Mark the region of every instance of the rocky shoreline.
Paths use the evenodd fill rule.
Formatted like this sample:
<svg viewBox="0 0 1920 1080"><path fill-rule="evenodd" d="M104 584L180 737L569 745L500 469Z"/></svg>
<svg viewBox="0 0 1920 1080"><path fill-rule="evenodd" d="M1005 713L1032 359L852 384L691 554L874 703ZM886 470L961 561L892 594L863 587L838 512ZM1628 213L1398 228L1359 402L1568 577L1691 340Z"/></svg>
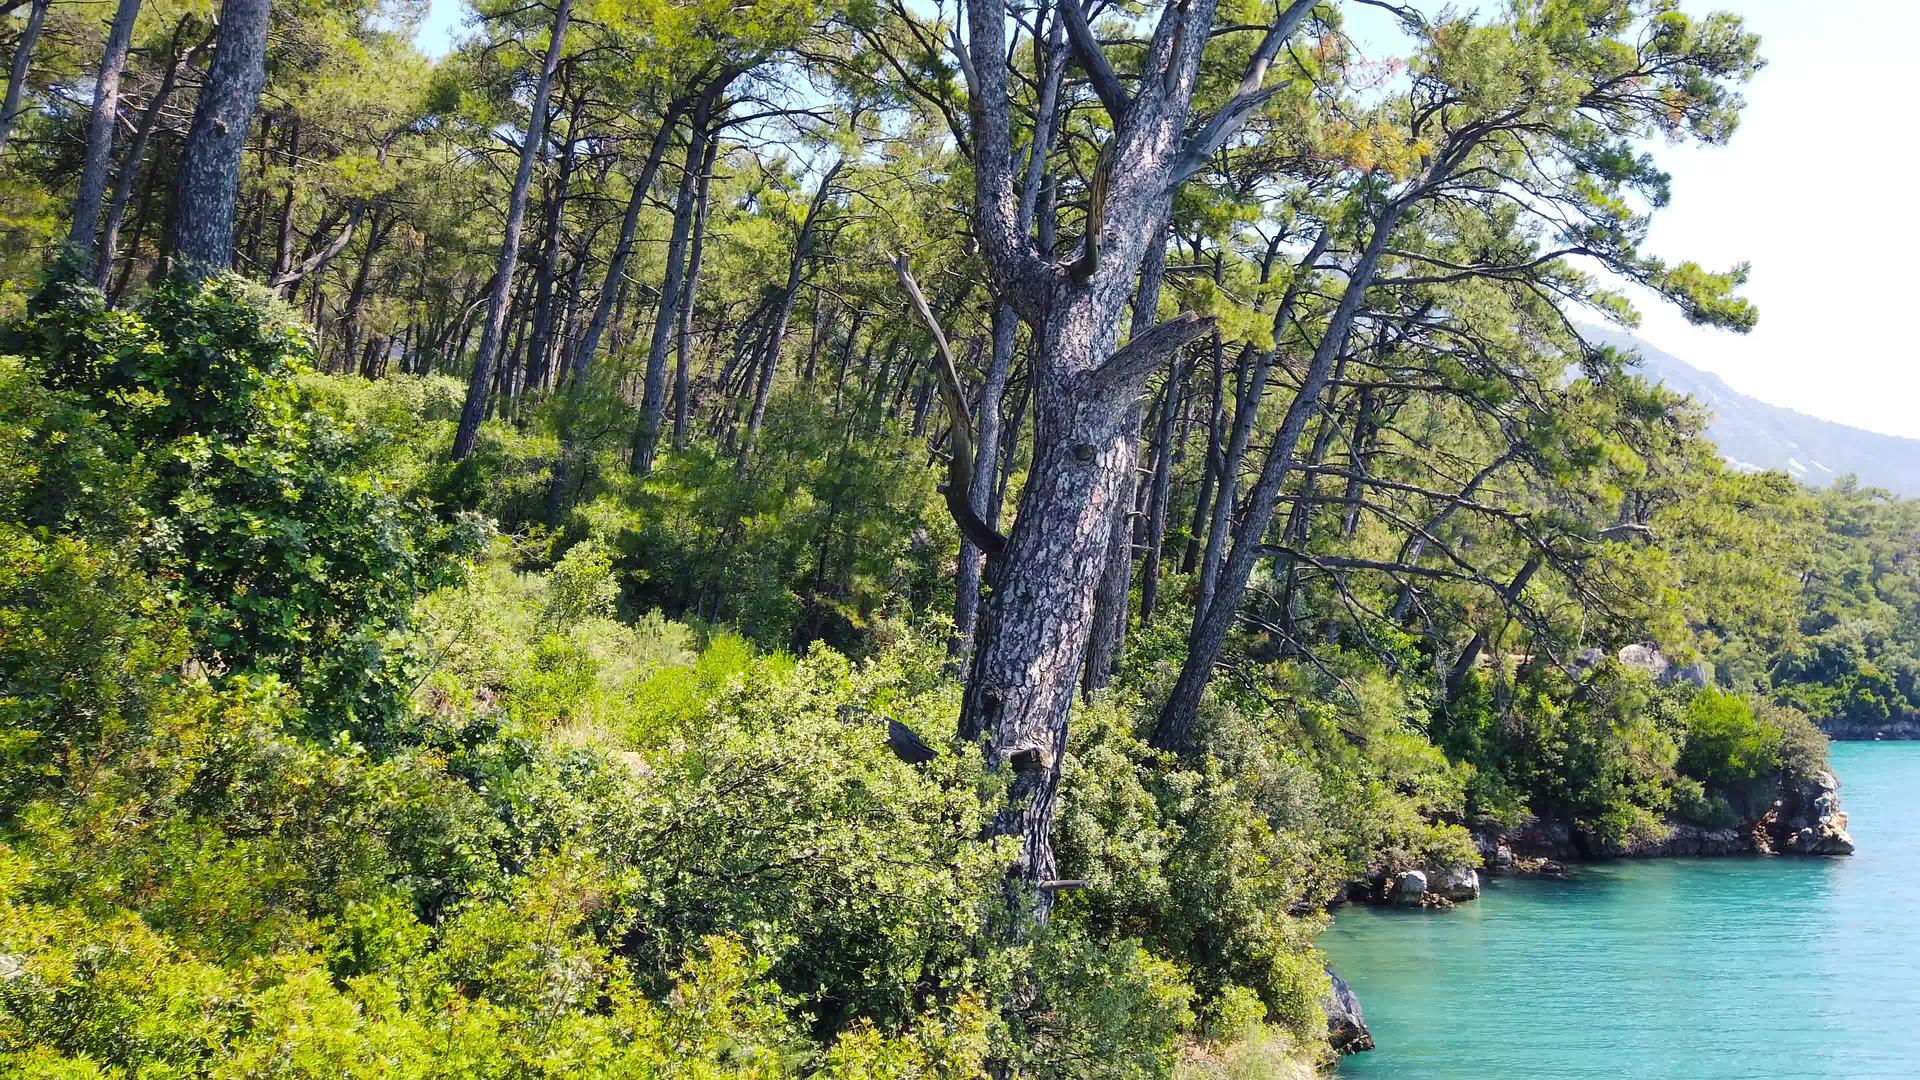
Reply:
<svg viewBox="0 0 1920 1080"><path fill-rule="evenodd" d="M1565 877L1568 865L1624 858L1659 858L1752 855L1845 856L1855 852L1835 775L1824 770L1803 778L1781 778L1767 799L1740 826L1714 829L1671 821L1664 838L1619 846L1602 845L1570 824L1533 820L1508 833L1475 833L1481 865L1409 868L1350 882L1345 895L1335 901L1439 909L1481 897L1481 870L1490 875ZM1358 999L1349 986L1329 967L1332 989L1322 1003L1328 1017L1330 1045L1342 1055L1374 1048Z"/></svg>
<svg viewBox="0 0 1920 1080"><path fill-rule="evenodd" d="M1920 717L1905 716L1875 722L1853 721L1838 719L1822 721L1818 725L1829 738L1838 741L1893 741L1920 740Z"/></svg>

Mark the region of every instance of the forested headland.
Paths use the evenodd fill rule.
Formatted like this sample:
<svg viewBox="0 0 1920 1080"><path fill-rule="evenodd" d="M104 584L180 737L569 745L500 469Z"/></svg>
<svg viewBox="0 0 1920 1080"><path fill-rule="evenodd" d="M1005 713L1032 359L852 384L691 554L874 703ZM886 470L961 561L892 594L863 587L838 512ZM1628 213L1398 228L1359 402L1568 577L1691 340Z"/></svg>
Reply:
<svg viewBox="0 0 1920 1080"><path fill-rule="evenodd" d="M1477 867L1476 840L1548 824L1594 856L1649 849L1677 829L1753 829L1774 798L1825 773L1825 737L1911 730L1920 711L1920 510L1881 491L1723 467L1698 405L1638 378L1633 358L1576 332L1656 303L1734 333L1753 326L1743 269L1660 259L1642 241L1669 194L1662 150L1732 138L1762 48L1737 19L1656 0L1518 0L1477 10L1380 2L979 0L481 0L450 54L416 49L417 4L6 0L11 62L0 140L0 1070L20 1076L1299 1076L1327 1058L1327 974L1312 944L1331 904L1404 871Z"/></svg>

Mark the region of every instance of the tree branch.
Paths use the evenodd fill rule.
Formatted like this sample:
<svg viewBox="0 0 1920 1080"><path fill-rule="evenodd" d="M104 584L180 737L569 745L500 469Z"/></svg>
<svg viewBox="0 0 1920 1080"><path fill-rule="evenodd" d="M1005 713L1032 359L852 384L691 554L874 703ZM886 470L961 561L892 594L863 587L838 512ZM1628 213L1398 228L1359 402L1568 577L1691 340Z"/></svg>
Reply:
<svg viewBox="0 0 1920 1080"><path fill-rule="evenodd" d="M1286 42L1313 11L1319 0L1293 0L1271 25L1247 62L1233 97L1219 110L1206 120L1189 140L1175 163L1170 184L1178 184L1200 170L1211 155L1223 145L1254 111L1291 82L1286 80L1270 87L1263 86L1272 62Z"/></svg>
<svg viewBox="0 0 1920 1080"><path fill-rule="evenodd" d="M1130 103L1130 99L1118 76L1094 35L1078 0L1057 0L1056 10L1064 22L1076 55L1088 73L1095 92L1114 121L1118 123Z"/></svg>
<svg viewBox="0 0 1920 1080"><path fill-rule="evenodd" d="M1167 357L1194 339L1212 331L1218 322L1213 315L1203 316L1193 312L1183 312L1175 317L1157 324L1136 335L1124 346L1113 354L1093 374L1093 378L1111 386L1128 385L1159 366Z"/></svg>
<svg viewBox="0 0 1920 1080"><path fill-rule="evenodd" d="M905 253L898 253L892 261L895 273L916 314L933 338L939 363L937 369L949 418L952 442L947 483L943 485L942 492L950 513L966 538L983 552L993 556L1005 549L1006 539L978 516L970 501L974 466L973 427L948 340L919 286L911 274Z"/></svg>

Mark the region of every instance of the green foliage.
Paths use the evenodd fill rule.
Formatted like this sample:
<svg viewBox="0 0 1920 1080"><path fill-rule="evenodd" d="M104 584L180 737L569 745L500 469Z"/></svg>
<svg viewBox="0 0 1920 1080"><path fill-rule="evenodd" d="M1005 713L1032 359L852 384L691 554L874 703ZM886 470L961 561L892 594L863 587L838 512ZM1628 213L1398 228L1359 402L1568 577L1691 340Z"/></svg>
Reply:
<svg viewBox="0 0 1920 1080"><path fill-rule="evenodd" d="M588 507L592 530L622 552L622 562L638 583L634 594L640 605L698 612L728 623L765 648L823 640L842 649L857 649L882 615L926 604L936 596L931 555L936 535L943 549L955 530L933 490L935 476L920 441L897 429L862 432L850 417L835 417L818 401L787 394L773 404L754 459L743 469L735 455L697 447L667 460L635 493L623 517Z"/></svg>
<svg viewBox="0 0 1920 1080"><path fill-rule="evenodd" d="M979 844L978 767L973 756L946 756L937 770L910 769L887 751L876 720L951 709L954 693L927 647L903 641L888 659L857 667L823 650L805 664L763 662L648 754L576 747L525 726L550 686L511 686L488 717L437 717L378 756L345 739L311 739L298 701L271 680L174 678L184 635L103 590L137 588L138 571L26 544L8 561L9 589L45 589L57 573L66 592L6 661L62 659L90 678L47 690L78 704L90 692L119 710L99 717L41 710L41 728L12 751L62 766L6 793L14 824L0 850L0 954L19 965L0 986L0 1053L10 1065L56 1068L83 1058L111 1068L253 1076L270 1059L287 1075L684 1075L690 1070L780 1077L821 1068L847 1077L974 1075L987 1049L988 1015L978 1002L973 931L999 859ZM115 618L93 652L59 634L95 632L98 619ZM552 610L540 581L524 618ZM76 629L72 611L99 608Z"/></svg>
<svg viewBox="0 0 1920 1080"><path fill-rule="evenodd" d="M1011 1062L1023 1075L1074 1080L1120 1080L1167 1075L1173 1065L1184 1032L1193 1025L1192 992L1176 966L1129 941L1106 942L1056 930L1030 946L1021 966L1031 980L1032 1001L1012 1023L1016 1052Z"/></svg>
<svg viewBox="0 0 1920 1080"><path fill-rule="evenodd" d="M1772 770L1777 765L1778 730L1757 718L1751 703L1738 695L1708 689L1696 694L1686 707L1686 735L1679 763L1681 770L1722 791L1740 788Z"/></svg>
<svg viewBox="0 0 1920 1080"><path fill-rule="evenodd" d="M1504 693L1480 677L1434 718L1434 736L1441 746L1475 766L1471 811L1493 823L1510 825L1525 811L1568 820L1591 833L1602 850L1614 850L1636 840L1658 838L1664 832L1663 819L1672 806L1678 756L1678 726L1669 697L1658 693L1642 678L1609 663L1581 684L1540 673Z"/></svg>
<svg viewBox="0 0 1920 1080"><path fill-rule="evenodd" d="M0 815L11 811L32 794L76 780L100 758L117 752L130 731L139 727L153 698L161 693L163 672L178 667L188 653L188 637L144 577L131 568L124 551L67 535L26 529L10 521L0 525L0 689Z"/></svg>
<svg viewBox="0 0 1920 1080"><path fill-rule="evenodd" d="M18 417L9 438L64 447L52 472L9 477L9 503L29 526L56 526L114 517L130 526L115 536L134 546L167 600L186 613L198 661L215 673L276 674L311 700L311 716L325 728L375 728L396 715L404 689L405 657L387 639L420 595L440 580L465 530L425 513L414 497L368 467L355 431L314 408L299 388L307 360L304 333L263 294L231 276L193 287L169 285L155 291L142 312L105 309L97 292L56 277L8 334L48 393L42 411ZM76 468L104 478L79 490L104 507L53 493L53 484L73 481Z"/></svg>

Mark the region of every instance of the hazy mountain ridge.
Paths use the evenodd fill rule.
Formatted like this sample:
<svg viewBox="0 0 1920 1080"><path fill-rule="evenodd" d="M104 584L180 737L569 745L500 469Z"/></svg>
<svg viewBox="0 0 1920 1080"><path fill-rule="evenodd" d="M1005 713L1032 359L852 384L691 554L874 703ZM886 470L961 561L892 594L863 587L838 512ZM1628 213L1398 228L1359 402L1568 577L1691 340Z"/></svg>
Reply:
<svg viewBox="0 0 1920 1080"><path fill-rule="evenodd" d="M1905 496L1920 495L1920 440L1886 435L1822 419L1759 400L1734 390L1718 376L1702 370L1624 331L1583 325L1581 332L1590 341L1636 352L1643 360L1641 371L1648 378L1694 398L1713 411L1714 418L1707 432L1729 463L1738 468L1785 471L1810 485L1823 486L1850 473L1866 485L1884 488Z"/></svg>

